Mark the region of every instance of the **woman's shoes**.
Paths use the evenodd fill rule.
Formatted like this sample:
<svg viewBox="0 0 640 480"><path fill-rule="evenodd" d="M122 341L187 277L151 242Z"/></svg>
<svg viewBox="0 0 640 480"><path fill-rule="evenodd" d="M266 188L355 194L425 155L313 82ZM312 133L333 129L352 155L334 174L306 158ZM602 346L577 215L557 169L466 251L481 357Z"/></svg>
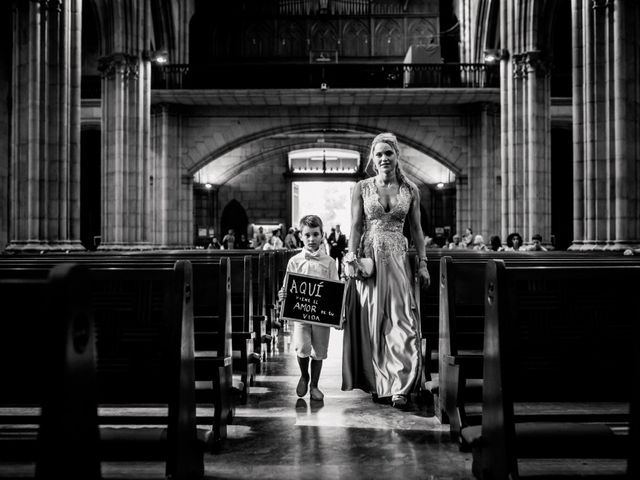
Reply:
<svg viewBox="0 0 640 480"><path fill-rule="evenodd" d="M406 406L408 402L406 395L399 395L397 394L392 396L392 406L395 408L401 408L399 409L406 407Z"/></svg>

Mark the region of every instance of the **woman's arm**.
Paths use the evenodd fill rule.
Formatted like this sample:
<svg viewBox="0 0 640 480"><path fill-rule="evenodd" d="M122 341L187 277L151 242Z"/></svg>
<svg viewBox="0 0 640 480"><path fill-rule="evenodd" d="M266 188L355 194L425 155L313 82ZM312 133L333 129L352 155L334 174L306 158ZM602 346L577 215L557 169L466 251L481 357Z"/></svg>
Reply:
<svg viewBox="0 0 640 480"><path fill-rule="evenodd" d="M424 288L428 288L430 281L430 277L427 269L424 236L421 226L420 197L418 189L416 188L413 193L412 205L409 213L410 231L415 245L419 260L418 271Z"/></svg>
<svg viewBox="0 0 640 480"><path fill-rule="evenodd" d="M416 187L413 193L411 208L409 212L409 218L411 235L416 248L417 253L419 257L425 257L425 245L424 234L421 227L420 197L419 192Z"/></svg>

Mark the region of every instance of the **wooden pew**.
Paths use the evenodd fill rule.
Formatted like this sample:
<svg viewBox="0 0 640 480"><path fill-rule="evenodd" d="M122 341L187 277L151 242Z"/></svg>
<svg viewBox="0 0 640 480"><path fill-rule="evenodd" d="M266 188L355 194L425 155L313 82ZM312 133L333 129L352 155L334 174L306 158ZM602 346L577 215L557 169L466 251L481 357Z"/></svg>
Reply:
<svg viewBox="0 0 640 480"><path fill-rule="evenodd" d="M192 286L195 332L197 401L205 407L209 404L214 404L213 417L199 415L198 421L206 423L212 422L212 446L217 447L226 438L227 426L232 422L234 411L232 380L232 345L230 289L230 261L226 259L200 257L203 261L192 262L193 281ZM41 276L43 270L62 262L70 260L100 268L116 267L137 268L173 268L177 255L172 252L85 252L68 254L52 253L44 255L17 255L3 258L0 262L0 278L7 272L14 276L18 270L24 276Z"/></svg>
<svg viewBox="0 0 640 480"><path fill-rule="evenodd" d="M436 414L440 416L443 423L449 422L453 438L458 438L461 427L480 422L482 391L482 371L484 327L484 281L487 256L482 255L475 257L442 257L440 272L440 289L439 364L438 387L435 391ZM539 252L527 252L523 255L501 254L502 260L511 266L522 265L551 266L584 264L609 265L639 265L640 260L634 257L619 255L586 255L580 252L555 252L551 255ZM473 412L468 416L467 405L471 402Z"/></svg>
<svg viewBox="0 0 640 480"><path fill-rule="evenodd" d="M438 353L439 335L439 312L440 294L439 289L440 261L442 257L449 256L456 260L477 260L485 262L490 258L506 259L511 258L535 258L542 254L547 257L560 259L564 257L577 258L600 258L623 257L622 252L598 251L581 252L577 251L562 251L532 252L528 251L510 252L478 251L461 249L457 250L441 249L426 249L426 255L428 259L427 267L431 277L431 285L427 290L422 289L419 302L421 315L421 327L423 339L428 350L425 364L427 371L427 377L438 373L439 357ZM408 256L412 272L416 269L415 261L416 255L415 250L410 250Z"/></svg>
<svg viewBox="0 0 640 480"><path fill-rule="evenodd" d="M167 255L173 255L177 258L185 258L190 260L194 263L204 262L218 258L229 258L231 262L232 274L232 309L242 313L233 315L243 317L242 329L236 331L249 332L254 331L252 352L257 353L260 358L266 358L264 345L271 340L266 335L265 276L266 271L265 254L261 251L249 249L240 250L195 250L169 251ZM242 297L246 294L246 298Z"/></svg>
<svg viewBox="0 0 640 480"><path fill-rule="evenodd" d="M280 318L280 305L278 297L278 292L283 284L289 259L301 250L298 249L294 250L275 250L270 265L270 278L273 280L269 282L268 303L269 305L271 333L275 341L276 336L283 327L283 319Z"/></svg>
<svg viewBox="0 0 640 480"><path fill-rule="evenodd" d="M232 332L234 359L234 365L238 366L237 370L243 385L240 398L241 403L246 404L250 391L250 386L253 385L255 374L255 364L259 363L260 355L254 352L256 333L253 329L254 327L252 318L253 306L253 298L252 265L250 256L236 257L234 263L232 260L231 273L231 298Z"/></svg>
<svg viewBox="0 0 640 480"><path fill-rule="evenodd" d="M98 454L98 441L97 402L95 384L95 343L93 317L89 308L89 276L87 270L72 264L62 264L50 269L45 269L30 278L5 276L0 281L0 297L2 301L2 319L0 323L0 425L0 462L14 458L35 462L35 475L40 478L100 479L101 475Z"/></svg>
<svg viewBox="0 0 640 480"><path fill-rule="evenodd" d="M234 385L239 395L239 402L243 404L247 402L250 391L256 372L256 367L260 361L260 346L263 339L257 338L265 329L263 317L254 314L254 299L253 288L255 283L253 269L255 263L259 269L259 255L245 255L236 250L223 251L197 251L190 254L186 252L177 252L171 255L191 259L194 265L194 269L215 262L228 262L230 275L229 282L230 299L227 303L231 318L231 329L233 364L233 370L239 377L239 381ZM196 288L200 291L199 298L212 288L218 288L207 284L206 289ZM203 283L196 276L196 284ZM258 351L254 350L258 345Z"/></svg>
<svg viewBox="0 0 640 480"><path fill-rule="evenodd" d="M180 260L172 268L117 266L90 266L93 285L91 300L96 323L98 356L97 371L100 407L101 439L100 452L102 460L141 459L162 460L166 465L166 475L172 478L201 478L204 473L204 454L214 440L211 428L198 428L196 419L195 370L192 276L191 262Z"/></svg>
<svg viewBox="0 0 640 480"><path fill-rule="evenodd" d="M461 428L469 424L465 406L468 399L481 401L484 324L484 281L486 266L486 259L459 259L455 262L451 256L443 256L440 261L439 289L440 295L439 303L438 384L434 390L436 413L443 423L450 423L450 430L454 439L458 439Z"/></svg>
<svg viewBox="0 0 640 480"><path fill-rule="evenodd" d="M486 268L485 297L484 375L482 425L462 428L462 435L473 451L473 473L480 479L519 478L519 458L626 458L630 453L627 435L619 434L628 425L633 375L633 359L636 341L637 317L627 312L638 312L637 286L640 281L640 266L587 264L537 267L510 264L499 260L490 260Z"/></svg>
<svg viewBox="0 0 640 480"><path fill-rule="evenodd" d="M200 263L194 267L198 274L199 282L190 282L191 295L197 316L195 320L196 329L195 342L199 348L196 353L195 368L199 403L206 407L213 402L213 416L199 414L198 421L203 424L211 423L212 431L209 440L211 448L217 448L226 437L227 425L232 421L234 408L232 390L231 331L230 296L230 266L228 260L218 260ZM3 260L0 264L0 278L8 271L21 271L23 275L31 275L45 267L53 265L62 260L70 257L89 266L91 270L124 269L136 270L173 269L176 261L169 257L142 256L130 254L100 252L95 254L24 256Z"/></svg>

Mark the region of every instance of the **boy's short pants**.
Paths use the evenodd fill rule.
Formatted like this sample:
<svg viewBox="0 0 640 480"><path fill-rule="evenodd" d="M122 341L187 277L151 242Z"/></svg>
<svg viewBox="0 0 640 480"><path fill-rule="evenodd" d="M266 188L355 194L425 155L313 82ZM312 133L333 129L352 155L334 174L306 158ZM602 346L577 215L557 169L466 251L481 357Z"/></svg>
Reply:
<svg viewBox="0 0 640 480"><path fill-rule="evenodd" d="M321 326L293 321L293 326L292 345L298 357L310 357L314 360L323 360L327 358L327 352L330 334L330 327Z"/></svg>

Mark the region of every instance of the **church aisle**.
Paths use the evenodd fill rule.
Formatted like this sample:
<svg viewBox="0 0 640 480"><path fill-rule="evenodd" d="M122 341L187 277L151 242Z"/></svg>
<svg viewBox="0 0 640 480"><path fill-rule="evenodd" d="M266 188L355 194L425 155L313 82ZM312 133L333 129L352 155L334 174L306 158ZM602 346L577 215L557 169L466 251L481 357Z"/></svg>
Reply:
<svg viewBox="0 0 640 480"><path fill-rule="evenodd" d="M252 389L248 405L237 407L234 423L229 429L227 442L220 452L207 458L206 477L220 479L380 479L471 478L471 455L459 452L457 445L449 440L448 426L442 426L435 417L429 415L424 407L401 411L386 405L372 403L371 396L361 391L341 392L342 331L332 330L328 358L324 364L319 386L325 395L324 402L311 401L309 395L301 399L294 393L299 376L295 355L290 349L288 335L279 335L277 347L265 364Z"/></svg>

